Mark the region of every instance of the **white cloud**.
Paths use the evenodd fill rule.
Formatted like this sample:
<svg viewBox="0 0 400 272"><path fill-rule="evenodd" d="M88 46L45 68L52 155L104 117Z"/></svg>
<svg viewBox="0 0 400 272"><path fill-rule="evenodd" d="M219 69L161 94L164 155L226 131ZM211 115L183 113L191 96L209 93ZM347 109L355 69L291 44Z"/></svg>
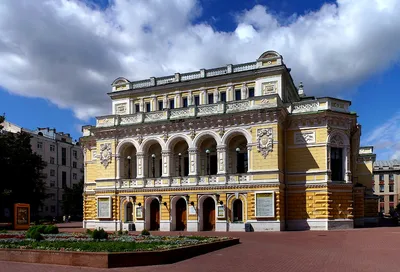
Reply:
<svg viewBox="0 0 400 272"><path fill-rule="evenodd" d="M213 67L226 64L253 61L266 50L276 50L284 56L285 63L291 68L295 81L304 81L307 94L341 96L345 87L353 87L372 75L387 68L400 58L400 36L398 32L400 25L400 0L338 0L336 4L325 4L320 10L308 13L303 16L292 15L287 24L281 26L276 15L269 12L267 7L257 5L250 10L240 11L236 16L236 29L232 32L224 32L216 30L205 22L193 23L201 12L201 5L195 0L114 0L106 10L94 9L74 0L47 0L25 1L3 0L0 9L0 85L10 92L26 96L45 98L62 107L72 108L78 118L84 119L110 112L111 104L106 94L111 90L110 83L119 76L124 76L132 80Z"/></svg>
<svg viewBox="0 0 400 272"><path fill-rule="evenodd" d="M400 111L384 123L372 130L370 134L366 138L363 144L368 145L374 145L374 150L378 155L378 160L383 160L400 159Z"/></svg>

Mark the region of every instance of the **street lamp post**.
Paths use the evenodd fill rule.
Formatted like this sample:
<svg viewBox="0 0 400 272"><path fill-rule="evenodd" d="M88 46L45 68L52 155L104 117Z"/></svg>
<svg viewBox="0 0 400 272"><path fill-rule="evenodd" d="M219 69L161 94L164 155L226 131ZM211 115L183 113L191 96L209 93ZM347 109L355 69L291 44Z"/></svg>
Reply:
<svg viewBox="0 0 400 272"><path fill-rule="evenodd" d="M207 175L210 175L210 157L209 159L210 154L210 150L207 149L206 152L206 159L207 171Z"/></svg>
<svg viewBox="0 0 400 272"><path fill-rule="evenodd" d="M154 179L155 177L155 159L156 155L154 154L150 155L152 156L152 173Z"/></svg>
<svg viewBox="0 0 400 272"><path fill-rule="evenodd" d="M239 173L239 155L240 149L238 146L236 149L236 173Z"/></svg>
<svg viewBox="0 0 400 272"><path fill-rule="evenodd" d="M181 158L182 154L180 153L179 152L178 157L179 163L178 161L179 165L178 169L179 173L179 176L182 176L181 169Z"/></svg>
<svg viewBox="0 0 400 272"><path fill-rule="evenodd" d="M131 156L127 156L128 164L128 177L130 180L131 176Z"/></svg>

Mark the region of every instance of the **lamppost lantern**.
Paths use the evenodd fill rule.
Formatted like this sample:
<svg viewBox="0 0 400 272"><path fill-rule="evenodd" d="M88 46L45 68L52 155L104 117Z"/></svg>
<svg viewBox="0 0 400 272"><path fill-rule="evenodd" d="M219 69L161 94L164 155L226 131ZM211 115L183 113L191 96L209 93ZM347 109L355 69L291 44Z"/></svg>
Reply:
<svg viewBox="0 0 400 272"><path fill-rule="evenodd" d="M131 176L131 156L127 156L128 164L128 177L130 180Z"/></svg>
<svg viewBox="0 0 400 272"><path fill-rule="evenodd" d="M240 148L238 146L236 149L236 152L240 152Z"/></svg>
<svg viewBox="0 0 400 272"><path fill-rule="evenodd" d="M153 159L154 158L157 156L154 154L151 155Z"/></svg>
<svg viewBox="0 0 400 272"><path fill-rule="evenodd" d="M206 168L207 174L208 175L210 175L210 157L209 159L210 154L210 150L208 149L204 152L206 152L206 159L207 159L206 163L207 169Z"/></svg>
<svg viewBox="0 0 400 272"><path fill-rule="evenodd" d="M152 175L154 179L155 177L155 159L156 155L154 154L151 155L152 159Z"/></svg>
<svg viewBox="0 0 400 272"><path fill-rule="evenodd" d="M210 150L208 149L205 151L208 155L210 152Z"/></svg>
<svg viewBox="0 0 400 272"><path fill-rule="evenodd" d="M239 173L239 155L240 149L238 146L236 149L236 173Z"/></svg>
<svg viewBox="0 0 400 272"><path fill-rule="evenodd" d="M127 159L130 160L131 160L131 156L127 156Z"/></svg>
<svg viewBox="0 0 400 272"><path fill-rule="evenodd" d="M178 168L179 176L182 176L181 162L181 158L182 154L180 152L178 155L179 159L178 157Z"/></svg>

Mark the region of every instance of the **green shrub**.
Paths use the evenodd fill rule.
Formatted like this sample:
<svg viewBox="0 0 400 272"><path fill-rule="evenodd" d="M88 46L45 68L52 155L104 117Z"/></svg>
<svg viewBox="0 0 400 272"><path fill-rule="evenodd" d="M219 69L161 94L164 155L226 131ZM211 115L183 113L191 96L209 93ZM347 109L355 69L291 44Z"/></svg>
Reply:
<svg viewBox="0 0 400 272"><path fill-rule="evenodd" d="M0 233L7 233L7 230L5 229L0 229Z"/></svg>
<svg viewBox="0 0 400 272"><path fill-rule="evenodd" d="M141 235L145 236L149 236L150 234L150 233L147 229L143 229L141 233Z"/></svg>
<svg viewBox="0 0 400 272"><path fill-rule="evenodd" d="M93 231L90 229L86 229L86 234L92 235Z"/></svg>
<svg viewBox="0 0 400 272"><path fill-rule="evenodd" d="M44 239L40 232L36 231L35 231L31 233L31 238L35 240L35 241L39 241L44 240Z"/></svg>
<svg viewBox="0 0 400 272"><path fill-rule="evenodd" d="M104 231L105 230L101 228L97 230L97 229L94 230L91 235L94 240L101 240L106 239L104 240L108 239L108 233Z"/></svg>
<svg viewBox="0 0 400 272"><path fill-rule="evenodd" d="M43 233L48 234L58 234L59 232L58 227L54 225L48 225L47 227L46 225L45 232Z"/></svg>

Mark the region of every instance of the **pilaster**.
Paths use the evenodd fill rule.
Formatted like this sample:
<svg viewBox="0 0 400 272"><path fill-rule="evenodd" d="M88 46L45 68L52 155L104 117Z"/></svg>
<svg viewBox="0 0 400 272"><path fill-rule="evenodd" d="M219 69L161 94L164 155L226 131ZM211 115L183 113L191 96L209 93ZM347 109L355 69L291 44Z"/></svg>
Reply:
<svg viewBox="0 0 400 272"><path fill-rule="evenodd" d="M144 178L144 168L143 170L144 164L144 154L143 152L139 152L136 154L137 160L137 178Z"/></svg>
<svg viewBox="0 0 400 272"><path fill-rule="evenodd" d="M189 170L189 176L196 176L198 173L197 164L198 166L198 152L197 148L190 148L188 149L189 155L189 161L190 165Z"/></svg>
<svg viewBox="0 0 400 272"><path fill-rule="evenodd" d="M217 174L225 174L226 172L226 145L221 145L217 146L218 166L218 170Z"/></svg>
<svg viewBox="0 0 400 272"><path fill-rule="evenodd" d="M162 173L162 177L169 177L170 175L170 166L171 154L173 154L169 151L162 151L162 168L163 166Z"/></svg>

